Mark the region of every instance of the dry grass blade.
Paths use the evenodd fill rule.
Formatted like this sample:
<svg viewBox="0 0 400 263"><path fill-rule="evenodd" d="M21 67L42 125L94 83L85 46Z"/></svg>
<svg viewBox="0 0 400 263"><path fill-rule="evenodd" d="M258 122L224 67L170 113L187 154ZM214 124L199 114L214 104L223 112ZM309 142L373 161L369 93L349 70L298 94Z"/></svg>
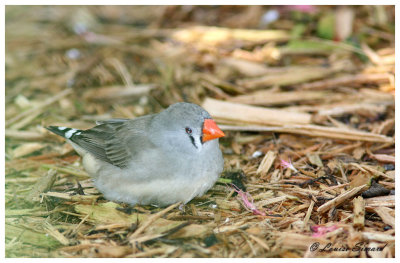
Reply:
<svg viewBox="0 0 400 263"><path fill-rule="evenodd" d="M129 237L130 242L134 241L136 237L137 238L140 235L155 221L173 209L179 206L182 203L178 203L171 205L158 213L151 216Z"/></svg>
<svg viewBox="0 0 400 263"><path fill-rule="evenodd" d="M6 122L6 127L9 126L22 118L32 114L32 112L39 111L40 111L44 108L56 102L62 98L72 93L72 89L66 89L62 91L54 96L51 97L35 107L35 108L23 112L12 118L7 121Z"/></svg>

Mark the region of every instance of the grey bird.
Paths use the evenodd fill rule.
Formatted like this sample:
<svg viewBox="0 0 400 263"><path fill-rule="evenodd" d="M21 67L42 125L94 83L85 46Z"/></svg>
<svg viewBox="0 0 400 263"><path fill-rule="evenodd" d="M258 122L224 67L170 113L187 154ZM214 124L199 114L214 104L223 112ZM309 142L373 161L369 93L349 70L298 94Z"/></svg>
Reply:
<svg viewBox="0 0 400 263"><path fill-rule="evenodd" d="M181 201L185 204L197 196L201 196L213 186L223 169L224 160L219 145L218 138L226 136L218 127L207 111L195 104L187 103L175 103L160 113L143 116L132 120L128 119L113 119L106 121L99 121L97 126L87 130L80 130L71 128L52 126L46 128L50 131L65 138L82 157L83 166L93 179L95 185L105 198L114 201L135 204L164 206Z"/></svg>

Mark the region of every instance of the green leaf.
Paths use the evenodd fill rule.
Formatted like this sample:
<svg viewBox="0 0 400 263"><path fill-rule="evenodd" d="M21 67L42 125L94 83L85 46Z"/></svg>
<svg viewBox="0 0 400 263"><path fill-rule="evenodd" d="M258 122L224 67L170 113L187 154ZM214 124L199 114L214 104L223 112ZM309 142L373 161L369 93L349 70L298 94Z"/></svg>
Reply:
<svg viewBox="0 0 400 263"><path fill-rule="evenodd" d="M335 18L333 13L330 13L325 16L322 16L318 22L317 29L317 35L322 38L329 39L333 39L335 35Z"/></svg>

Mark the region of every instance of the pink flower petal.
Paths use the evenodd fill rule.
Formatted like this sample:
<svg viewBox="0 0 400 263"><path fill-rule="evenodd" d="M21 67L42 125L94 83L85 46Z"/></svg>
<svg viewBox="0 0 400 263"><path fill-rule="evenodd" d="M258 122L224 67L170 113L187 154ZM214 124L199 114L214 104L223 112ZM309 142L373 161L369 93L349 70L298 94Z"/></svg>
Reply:
<svg viewBox="0 0 400 263"><path fill-rule="evenodd" d="M253 198L251 196L248 192L244 192L236 186L237 185L232 184L234 191L237 192L241 199L246 209L247 209L253 212L253 214L257 215L261 215L265 216L266 214L256 208L253 202ZM250 197L251 201L249 199Z"/></svg>
<svg viewBox="0 0 400 263"><path fill-rule="evenodd" d="M329 226L330 227L325 226L315 225L313 226L311 226L311 231L315 233L312 234L312 237L322 237L326 234L335 230L339 228L335 225Z"/></svg>
<svg viewBox="0 0 400 263"><path fill-rule="evenodd" d="M298 172L296 168L295 168L291 162L291 161L288 162L282 159L281 160L281 165L283 168L290 169L295 172Z"/></svg>
<svg viewBox="0 0 400 263"><path fill-rule="evenodd" d="M289 10L293 10L305 13L314 13L318 10L317 9L315 6L311 5L293 5L288 7Z"/></svg>

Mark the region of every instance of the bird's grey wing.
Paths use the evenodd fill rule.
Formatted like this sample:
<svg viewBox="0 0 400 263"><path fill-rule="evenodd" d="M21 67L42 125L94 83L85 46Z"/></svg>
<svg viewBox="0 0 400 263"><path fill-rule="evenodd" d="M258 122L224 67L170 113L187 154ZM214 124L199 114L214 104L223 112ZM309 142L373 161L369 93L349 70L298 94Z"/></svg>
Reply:
<svg viewBox="0 0 400 263"><path fill-rule="evenodd" d="M97 120L96 123L98 125L104 124L117 123L122 123L130 120L131 119L115 118L114 119L102 120Z"/></svg>
<svg viewBox="0 0 400 263"><path fill-rule="evenodd" d="M90 129L76 133L68 139L83 149L91 154L98 159L113 164L112 160L107 156L106 147L110 138L114 135L116 131L123 123L104 123L106 124L101 124Z"/></svg>
<svg viewBox="0 0 400 263"><path fill-rule="evenodd" d="M148 136L147 132L153 115L149 115L125 122L118 128L113 136L109 137L106 143L106 147L105 147L107 158L111 160L114 165L121 167L126 167L131 159L136 157L135 156L138 152L143 151L143 146L149 144Z"/></svg>
<svg viewBox="0 0 400 263"><path fill-rule="evenodd" d="M112 120L99 125L91 129L82 132L77 136L72 137L69 139L92 154L97 158L101 160L122 168L126 167L137 150L130 147L130 146L135 145L135 141L139 142L139 146L145 138L145 132L152 117L152 115L141 117L133 120L115 121Z"/></svg>

